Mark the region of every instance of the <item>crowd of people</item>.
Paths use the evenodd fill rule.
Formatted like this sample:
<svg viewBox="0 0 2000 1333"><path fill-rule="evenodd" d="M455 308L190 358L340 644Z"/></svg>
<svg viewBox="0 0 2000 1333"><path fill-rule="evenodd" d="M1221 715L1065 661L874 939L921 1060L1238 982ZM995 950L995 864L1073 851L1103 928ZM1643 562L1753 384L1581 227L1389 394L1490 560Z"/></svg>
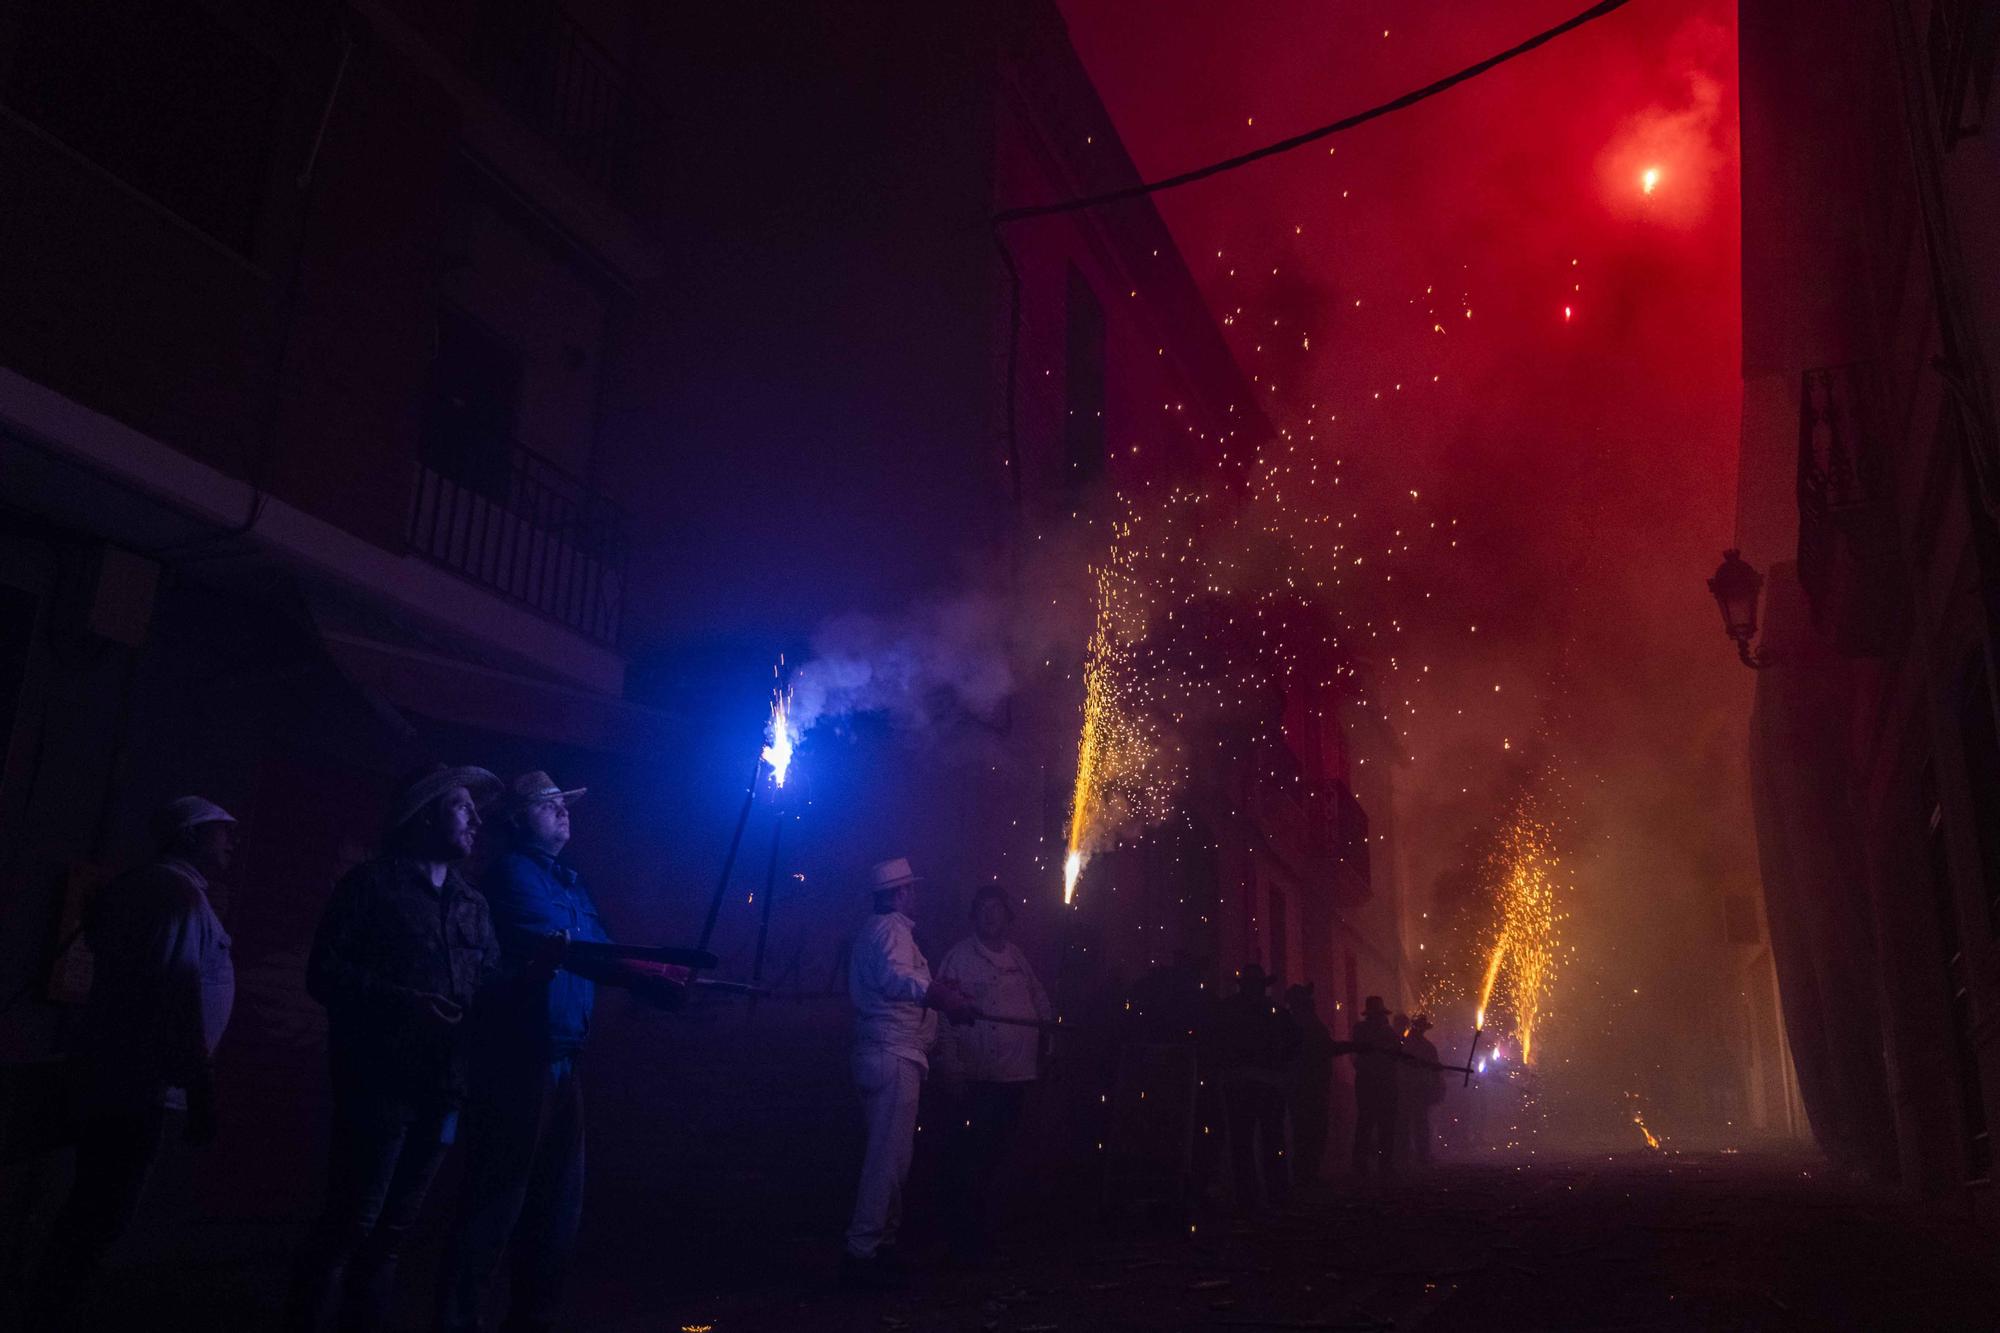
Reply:
<svg viewBox="0 0 2000 1333"><path fill-rule="evenodd" d="M610 942L590 891L560 857L570 839L570 804L586 795L535 770L506 783L482 768L434 766L403 782L390 807L380 853L339 880L315 931L306 988L326 1009L334 1115L322 1206L297 1253L284 1318L290 1329L378 1329L389 1321L400 1251L447 1153L462 1137L468 1157L437 1290L437 1328L476 1330L502 1256L511 1263L508 1330L552 1329L582 1214L585 1135L577 1058L588 1036L597 984L615 984L666 1008L681 1004L691 977L684 967L571 947ZM217 1121L212 1058L229 1020L235 991L229 939L207 899L211 879L227 873L238 847L237 821L214 802L188 796L169 803L156 816L157 857L107 885L86 910L84 933L93 958L92 986L70 1067L77 1149L75 1176L28 1297L28 1327L56 1330L69 1325L108 1249L131 1223L174 1110L185 1109L183 1136L197 1146L213 1139ZM501 820L506 846L474 888L460 873L489 814Z"/></svg>
<svg viewBox="0 0 2000 1333"><path fill-rule="evenodd" d="M307 966L306 989L327 1011L333 1113L323 1201L295 1256L284 1325L299 1331L385 1328L395 1300L398 1257L443 1161L462 1138L467 1159L438 1274L435 1327L446 1333L482 1328L496 1274L508 1265L507 1331L553 1329L584 1209L585 1115L580 1065L599 985L618 986L661 1008L679 1007L695 982L687 968L614 944L589 890L562 857L571 840L571 805L587 795L534 770L505 783L483 768L437 766L411 776L394 794L379 853L342 876L321 914ZM897 1241L925 1083L943 1139L938 1194L944 1236L955 1260L980 1263L990 1244L996 1188L1057 1021L1048 993L1010 934L1014 904L997 884L972 895L972 931L931 968L916 940L913 918L922 881L901 857L872 867L872 909L849 948L847 986L855 1018L851 1071L866 1123L863 1160L841 1261L842 1285L880 1290L905 1280ZM94 979L69 1068L77 1149L75 1175L29 1295L30 1328L65 1328L111 1245L130 1226L175 1111L190 1144L211 1142L218 1124L212 1060L235 1001L230 941L207 896L238 852L238 822L213 801L184 796L156 815L157 856L106 886L84 913ZM1445 1093L1426 1017L1393 1015L1372 995L1346 1040L1336 1040L1318 1015L1311 985L1293 985L1274 1003L1272 978L1251 962L1219 1002L1183 961L1142 981L1138 1014L1207 1075L1189 1086L1226 1129L1239 1208L1283 1205L1294 1185L1318 1178L1329 1138L1334 1058L1355 1056L1354 1171L1363 1176L1430 1161L1429 1111ZM475 886L461 873L489 817L506 843Z"/></svg>
<svg viewBox="0 0 2000 1333"><path fill-rule="evenodd" d="M1198 965L1184 956L1147 974L1134 990L1135 1037L1146 1044L1191 1046L1198 1055L1193 1068L1216 1075L1196 1081L1196 1120L1222 1123L1231 1160L1234 1204L1241 1213L1284 1206L1296 1185L1320 1180L1332 1129L1335 1058L1354 1057L1351 1171L1357 1179L1387 1179L1399 1169L1428 1167L1433 1154L1432 1112L1448 1091L1427 1015L1392 1014L1380 996L1368 996L1346 1039L1337 1041L1320 1015L1313 984L1293 984L1272 998L1277 982L1255 961L1236 972L1234 993L1213 1000ZM1197 1155L1191 1191L1205 1193L1211 1173Z"/></svg>

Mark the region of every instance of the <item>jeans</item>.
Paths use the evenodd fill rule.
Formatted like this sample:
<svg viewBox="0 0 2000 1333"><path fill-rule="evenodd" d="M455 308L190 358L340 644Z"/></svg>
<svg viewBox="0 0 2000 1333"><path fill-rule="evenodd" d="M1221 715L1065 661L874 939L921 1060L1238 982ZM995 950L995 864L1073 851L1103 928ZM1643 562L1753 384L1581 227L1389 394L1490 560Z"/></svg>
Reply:
<svg viewBox="0 0 2000 1333"><path fill-rule="evenodd" d="M167 1113L163 1106L142 1106L84 1112L78 1120L74 1183L52 1230L42 1267L29 1298L26 1328L58 1329L69 1319L112 1245L129 1227L139 1207L150 1171L163 1143Z"/></svg>
<svg viewBox="0 0 2000 1333"><path fill-rule="evenodd" d="M336 1096L325 1209L303 1243L296 1264L287 1314L287 1326L303 1333L320 1333L337 1317L342 1333L378 1330L387 1325L394 1305L397 1262L404 1239L417 1218L433 1176L446 1155L457 1112L447 1107L397 1108L364 1096Z"/></svg>
<svg viewBox="0 0 2000 1333"><path fill-rule="evenodd" d="M560 1313L562 1291L582 1218L585 1146L582 1100L574 1055L552 1060L495 1058L476 1070L474 1093L467 1120L468 1163L454 1233L445 1255L439 1283L439 1325L445 1330L478 1329L490 1279L511 1245L510 1327L551 1327Z"/></svg>
<svg viewBox="0 0 2000 1333"><path fill-rule="evenodd" d="M915 1061L876 1045L860 1045L853 1052L852 1069L862 1101L867 1131L865 1155L852 1218L846 1236L846 1252L857 1259L871 1259L884 1244L893 1244L901 1219L902 1192L911 1164L923 1068Z"/></svg>
<svg viewBox="0 0 2000 1333"><path fill-rule="evenodd" d="M946 1151L942 1172L944 1208L951 1245L964 1257L978 1257L987 1246L992 1210L993 1182L1015 1134L1030 1082L968 1081L944 1108Z"/></svg>
<svg viewBox="0 0 2000 1333"><path fill-rule="evenodd" d="M1295 1183L1308 1187L1320 1179L1329 1133L1330 1106L1326 1095L1294 1094L1291 1101L1294 1152L1290 1166Z"/></svg>
<svg viewBox="0 0 2000 1333"><path fill-rule="evenodd" d="M1272 1206L1280 1206L1289 1199L1289 1164L1286 1155L1286 1098L1284 1090L1275 1084L1245 1080L1225 1083L1224 1092L1229 1137L1237 1184L1237 1208L1247 1210L1259 1206L1261 1193ZM1263 1189L1259 1190L1260 1164Z"/></svg>
<svg viewBox="0 0 2000 1333"><path fill-rule="evenodd" d="M1430 1123L1430 1104L1420 1099L1420 1094L1413 1093L1406 1097L1401 1109L1404 1125L1404 1141L1402 1146L1408 1150L1410 1163L1425 1167L1431 1164L1433 1139Z"/></svg>
<svg viewBox="0 0 2000 1333"><path fill-rule="evenodd" d="M1392 1086L1385 1091L1366 1088L1357 1091L1355 1132L1353 1148L1353 1170L1358 1175L1367 1175L1372 1167L1385 1176L1393 1172L1396 1158L1398 1119L1396 1090Z"/></svg>

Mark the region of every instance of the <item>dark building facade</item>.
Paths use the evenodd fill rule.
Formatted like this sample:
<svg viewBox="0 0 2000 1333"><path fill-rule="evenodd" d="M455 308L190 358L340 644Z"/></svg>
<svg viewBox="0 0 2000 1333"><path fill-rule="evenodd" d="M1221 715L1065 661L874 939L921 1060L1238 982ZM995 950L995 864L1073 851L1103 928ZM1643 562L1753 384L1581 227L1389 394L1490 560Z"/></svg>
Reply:
<svg viewBox="0 0 2000 1333"><path fill-rule="evenodd" d="M1774 2L1741 5L1744 394L1738 545L1767 574L1764 643L1751 736L1754 800L1769 928L1800 1091L1815 1134L1835 1160L1929 1193L1984 1192L1992 1171L1991 1129L2000 1110L2000 877L2000 753L1994 739L1996 441L1992 373L2000 295L2000 154L1989 113L1999 21L1993 6L1952 0L1831 7Z"/></svg>
<svg viewBox="0 0 2000 1333"><path fill-rule="evenodd" d="M310 929L335 878L369 852L393 775L428 757L550 772L593 791L576 854L627 934L684 939L700 920L741 776L773 652L834 612L889 613L998 570L1009 597L1032 585L1035 543L1103 511L1109 487L1190 473L1223 441L1266 429L1156 211L1140 202L993 233L996 205L1063 197L1136 177L1051 4L980 13L898 4L859 17L791 7L457 2L274 7L223 0L28 0L0 22L0 576L0 985L26 995L0 1018L10 1126L29 1124L87 978L61 945L91 887L144 851L145 814L165 797L200 790L245 821L245 856L220 910L235 941L241 998L220 1062L224 1100L276 1109L322 1105L318 1012L301 988ZM828 752L809 844L785 862L803 891L774 931L802 1033L839 1006L816 1000L860 904L847 882L871 858L907 853L954 886L1001 873L1031 899L1060 897L1047 813L1074 768L1078 645L1018 688L1015 714L966 720L920 754L872 732ZM1332 700L1284 700L1297 783L1280 792L1225 772L1199 790L1216 911L1178 942L1227 971L1255 959L1336 997L1408 993L1390 848L1393 748L1365 722L1340 727ZM203 1175L195 1206L230 1216L282 1215L308 1194L305 1116L230 1116L221 1154L266 1168ZM693 1126L735 1092L785 1097L723 1054L674 1092ZM1160 957L1102 893L1092 929L1128 979ZM602 1142L635 1149L666 1106L602 1112ZM799 1085L839 1099L840 1066L805 1036ZM1137 849L1113 856L1135 891L1167 892ZM748 915L733 905L720 942L740 972ZM1027 927L1054 968L1057 908Z"/></svg>

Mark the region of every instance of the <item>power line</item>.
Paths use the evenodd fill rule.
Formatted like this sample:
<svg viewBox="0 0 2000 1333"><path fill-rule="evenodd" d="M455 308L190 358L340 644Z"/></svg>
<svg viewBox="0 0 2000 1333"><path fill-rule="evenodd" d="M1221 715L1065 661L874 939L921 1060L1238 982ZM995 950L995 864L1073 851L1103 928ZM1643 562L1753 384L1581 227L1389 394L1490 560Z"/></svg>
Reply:
<svg viewBox="0 0 2000 1333"><path fill-rule="evenodd" d="M1141 183L1098 194L1046 204L1017 207L996 213L992 219L994 226L1038 217L1073 212L1165 191L1218 175L1266 158L1276 156L1424 101L1623 7L1630 0L1603 0L1590 8L1499 53L1413 91L1331 123L1222 160L1155 181Z"/></svg>

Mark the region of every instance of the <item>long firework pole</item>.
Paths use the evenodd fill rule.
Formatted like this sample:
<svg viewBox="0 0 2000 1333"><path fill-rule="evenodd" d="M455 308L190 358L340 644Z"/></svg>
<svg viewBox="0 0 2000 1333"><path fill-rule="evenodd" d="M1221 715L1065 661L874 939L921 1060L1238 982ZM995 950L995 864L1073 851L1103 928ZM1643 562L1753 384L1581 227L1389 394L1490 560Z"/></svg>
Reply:
<svg viewBox="0 0 2000 1333"><path fill-rule="evenodd" d="M720 875L706 915L698 947L706 950L713 936L719 913L750 812L763 762L761 755L753 761L753 769Z"/></svg>
<svg viewBox="0 0 2000 1333"><path fill-rule="evenodd" d="M760 986L772 909L781 837L784 825L784 813L780 810L774 824L758 932L754 955L751 982L753 986ZM753 991L750 1003L752 1013L756 1004L756 995Z"/></svg>
<svg viewBox="0 0 2000 1333"><path fill-rule="evenodd" d="M1477 1026L1474 1032L1464 1071L1462 1086L1468 1086L1476 1061L1476 1054L1483 1032L1483 1026Z"/></svg>

